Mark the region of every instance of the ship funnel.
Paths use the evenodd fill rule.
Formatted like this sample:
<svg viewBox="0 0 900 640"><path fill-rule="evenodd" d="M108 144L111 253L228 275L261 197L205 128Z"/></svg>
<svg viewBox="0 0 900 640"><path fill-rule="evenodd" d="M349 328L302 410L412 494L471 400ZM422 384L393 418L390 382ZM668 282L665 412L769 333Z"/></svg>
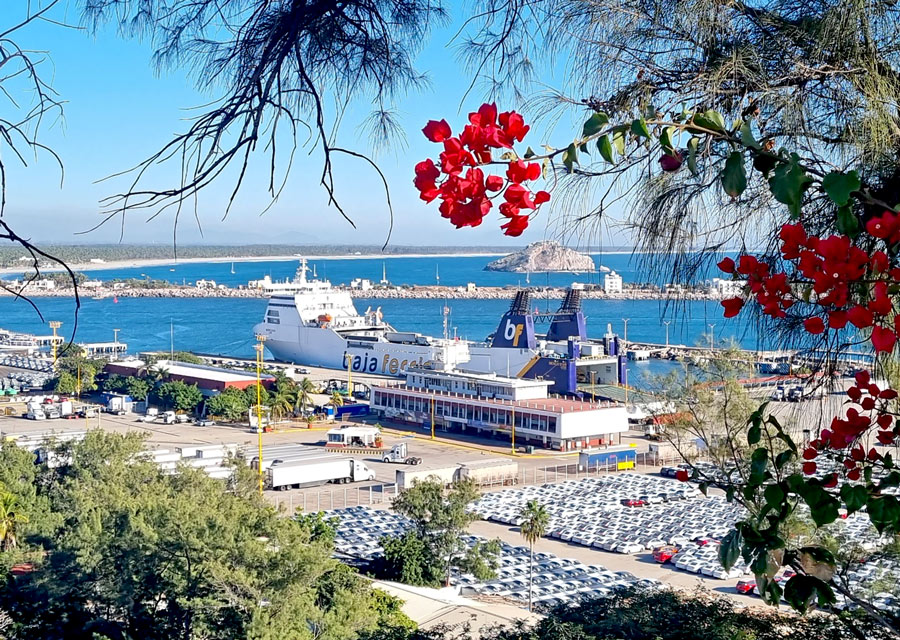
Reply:
<svg viewBox="0 0 900 640"><path fill-rule="evenodd" d="M502 316L498 327L493 336L492 347L528 349L536 349L536 341L533 316L530 312L530 292L520 290L516 294L507 312Z"/></svg>
<svg viewBox="0 0 900 640"><path fill-rule="evenodd" d="M564 341L576 336L579 340L587 340L586 321L581 308L581 294L580 290L568 289L562 303L554 316L547 334L547 341Z"/></svg>

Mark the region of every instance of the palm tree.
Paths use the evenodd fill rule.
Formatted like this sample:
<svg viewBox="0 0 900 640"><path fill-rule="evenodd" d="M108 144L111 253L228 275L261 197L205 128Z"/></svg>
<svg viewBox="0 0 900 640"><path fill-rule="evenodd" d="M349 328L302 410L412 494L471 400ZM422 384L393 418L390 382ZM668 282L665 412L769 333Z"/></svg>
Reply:
<svg viewBox="0 0 900 640"><path fill-rule="evenodd" d="M332 392L329 403L336 408L343 406L344 402L344 397L336 390Z"/></svg>
<svg viewBox="0 0 900 640"><path fill-rule="evenodd" d="M521 534L529 544L530 550L528 609L532 612L533 586L533 567L534 545L537 540L545 535L550 516L544 505L535 500L531 500L524 505L519 514Z"/></svg>
<svg viewBox="0 0 900 640"><path fill-rule="evenodd" d="M19 523L28 523L28 517L20 511L20 507L17 497L0 485L0 549L5 551L15 547L17 544L17 529Z"/></svg>
<svg viewBox="0 0 900 640"><path fill-rule="evenodd" d="M269 404L272 415L277 419L281 418L292 411L294 407L294 398L290 391L283 391L277 390L270 396Z"/></svg>
<svg viewBox="0 0 900 640"><path fill-rule="evenodd" d="M311 396L316 390L314 383L310 379L305 377L296 386L296 402L295 406L297 412L304 414L306 407L314 404L312 400Z"/></svg>

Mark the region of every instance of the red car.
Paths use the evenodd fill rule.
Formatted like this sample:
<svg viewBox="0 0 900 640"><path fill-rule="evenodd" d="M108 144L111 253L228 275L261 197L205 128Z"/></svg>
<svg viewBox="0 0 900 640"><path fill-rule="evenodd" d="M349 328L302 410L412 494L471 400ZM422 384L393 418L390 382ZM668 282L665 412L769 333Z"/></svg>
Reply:
<svg viewBox="0 0 900 640"><path fill-rule="evenodd" d="M751 594L756 586L755 580L742 580L737 582L736 587L737 592L743 594Z"/></svg>
<svg viewBox="0 0 900 640"><path fill-rule="evenodd" d="M624 506L633 507L640 507L645 506L646 503L640 499L634 499L626 498L621 500L621 504Z"/></svg>
<svg viewBox="0 0 900 640"><path fill-rule="evenodd" d="M653 550L652 554L655 561L662 564L670 562L675 555L679 552L679 548L672 545L664 545Z"/></svg>

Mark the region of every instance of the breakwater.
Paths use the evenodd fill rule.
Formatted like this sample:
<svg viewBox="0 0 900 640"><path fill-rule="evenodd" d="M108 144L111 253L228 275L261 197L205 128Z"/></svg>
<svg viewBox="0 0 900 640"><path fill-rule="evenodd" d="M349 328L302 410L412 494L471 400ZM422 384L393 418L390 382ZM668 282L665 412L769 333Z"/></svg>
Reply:
<svg viewBox="0 0 900 640"><path fill-rule="evenodd" d="M244 298L268 298L271 294L259 289L223 287L170 286L164 287L117 287L104 285L97 287L79 287L78 294L83 298ZM516 286L467 288L430 285L414 286L382 287L368 289L343 288L353 298L378 299L429 299L440 300L473 299L496 300L511 299L520 288ZM709 301L720 299L704 291L682 291L676 294L669 293L653 288L626 287L621 293L607 293L599 289L587 289L582 292L583 299L606 300L656 300L660 301L679 300ZM75 291L72 287L47 289L29 286L20 289L0 290L0 296L55 297L74 297ZM566 291L565 287L520 287L530 291L535 299L562 299Z"/></svg>

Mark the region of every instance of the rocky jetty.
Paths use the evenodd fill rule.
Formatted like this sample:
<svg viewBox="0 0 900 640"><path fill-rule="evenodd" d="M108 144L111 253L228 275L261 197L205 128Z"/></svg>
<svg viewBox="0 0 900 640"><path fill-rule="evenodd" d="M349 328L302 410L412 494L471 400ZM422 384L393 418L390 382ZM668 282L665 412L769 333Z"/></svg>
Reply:
<svg viewBox="0 0 900 640"><path fill-rule="evenodd" d="M589 272L597 269L591 257L561 245L554 241L544 241L531 244L524 249L491 262L483 268L487 271L495 271L521 273L532 272Z"/></svg>

